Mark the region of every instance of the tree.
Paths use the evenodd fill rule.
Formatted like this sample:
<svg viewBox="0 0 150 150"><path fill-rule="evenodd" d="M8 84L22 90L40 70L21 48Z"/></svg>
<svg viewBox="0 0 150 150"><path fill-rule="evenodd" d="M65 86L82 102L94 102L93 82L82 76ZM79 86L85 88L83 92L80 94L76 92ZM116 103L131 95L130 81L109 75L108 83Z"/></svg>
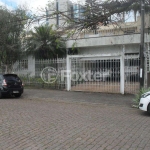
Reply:
<svg viewBox="0 0 150 150"><path fill-rule="evenodd" d="M29 54L31 54L35 55L36 58L43 59L54 58L61 57L65 56L66 50L65 46L65 42L61 37L57 31L52 29L52 26L44 25L42 25L38 27L33 28L35 29L35 31L31 31L28 37L27 38L26 52Z"/></svg>
<svg viewBox="0 0 150 150"><path fill-rule="evenodd" d="M123 14L124 12L128 13L126 12L134 11L135 13L138 12L140 13L140 5L141 0L86 0L86 2L82 9L84 9L83 14L81 18L75 19L71 17L72 12L71 11L67 13L65 12L67 11L62 12L57 10L53 14L49 15L49 18L53 18L54 16L60 14L58 15L63 16L64 19L65 17L65 22L66 22L70 25L66 27L68 28L67 29L75 28L81 31L81 30L86 29L94 29L97 27L101 26L105 26L110 23L113 22L117 22L118 20L112 20L113 17L111 16L116 16L119 14ZM150 11L150 0L145 0L146 6L145 10L148 12ZM116 17L114 18L116 19Z"/></svg>
<svg viewBox="0 0 150 150"><path fill-rule="evenodd" d="M1 6L0 9L0 60L1 66L5 66L5 73L10 72L11 72L12 66L20 57L22 52L21 46L22 42L23 32L24 26L26 22L26 14L25 10L21 9L22 8L12 11L11 11L6 8Z"/></svg>

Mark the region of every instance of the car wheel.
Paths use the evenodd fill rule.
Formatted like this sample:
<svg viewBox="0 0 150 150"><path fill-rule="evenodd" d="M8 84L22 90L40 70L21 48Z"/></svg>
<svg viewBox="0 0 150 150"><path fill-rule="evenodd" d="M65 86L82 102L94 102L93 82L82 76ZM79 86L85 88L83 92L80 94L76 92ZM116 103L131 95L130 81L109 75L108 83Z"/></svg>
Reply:
<svg viewBox="0 0 150 150"><path fill-rule="evenodd" d="M149 102L147 109L147 111L150 115L150 103Z"/></svg>
<svg viewBox="0 0 150 150"><path fill-rule="evenodd" d="M20 94L15 94L14 96L17 98L18 98L22 95Z"/></svg>

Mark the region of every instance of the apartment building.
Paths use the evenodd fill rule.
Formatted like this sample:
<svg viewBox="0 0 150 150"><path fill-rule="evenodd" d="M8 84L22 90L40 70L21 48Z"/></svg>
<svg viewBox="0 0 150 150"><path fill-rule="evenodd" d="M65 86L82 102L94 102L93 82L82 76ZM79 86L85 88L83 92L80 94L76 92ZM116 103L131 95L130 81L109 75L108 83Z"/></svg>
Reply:
<svg viewBox="0 0 150 150"><path fill-rule="evenodd" d="M47 8L49 13L51 14L55 11L59 11L64 13L67 17L68 16L73 19L77 19L82 17L83 15L82 16L84 9L85 8L81 5L77 3L74 3L70 0L54 0L49 6L49 8ZM67 21L65 17L64 16L59 14L60 15L55 15L52 17L53 18L49 20L49 24L52 25L56 25L56 27L63 28L63 27L68 25L66 21Z"/></svg>

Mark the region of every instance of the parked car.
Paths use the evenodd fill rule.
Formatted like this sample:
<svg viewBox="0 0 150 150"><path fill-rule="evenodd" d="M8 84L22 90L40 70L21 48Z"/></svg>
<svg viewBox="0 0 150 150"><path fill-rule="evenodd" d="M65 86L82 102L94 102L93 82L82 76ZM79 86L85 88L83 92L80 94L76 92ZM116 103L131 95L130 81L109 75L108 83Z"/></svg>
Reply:
<svg viewBox="0 0 150 150"><path fill-rule="evenodd" d="M150 90L149 92L145 92L147 93L142 94L139 105L139 109L143 111L147 111L150 115Z"/></svg>
<svg viewBox="0 0 150 150"><path fill-rule="evenodd" d="M22 94L24 89L23 84L20 78L15 74L0 74L0 98L5 95L7 96L11 96L20 97Z"/></svg>

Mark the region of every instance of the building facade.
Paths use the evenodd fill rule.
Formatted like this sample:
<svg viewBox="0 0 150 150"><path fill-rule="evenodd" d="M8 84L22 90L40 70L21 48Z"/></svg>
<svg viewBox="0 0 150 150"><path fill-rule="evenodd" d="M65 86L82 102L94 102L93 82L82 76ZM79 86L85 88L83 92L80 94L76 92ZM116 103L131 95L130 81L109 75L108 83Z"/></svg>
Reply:
<svg viewBox="0 0 150 150"><path fill-rule="evenodd" d="M100 26L98 30L96 32L91 30L86 31L82 31L77 37L75 34L73 38L68 40L67 43L67 48L70 49L71 49L73 44L75 43L76 47L79 51L78 52L79 55L91 54L105 54L122 53L122 47L125 47L124 52L126 54L139 54L140 46L140 29L141 25L140 20L141 22L140 17L138 17L137 22L118 23L107 25L109 26ZM149 35L150 19L148 15L147 14L145 21L145 51L149 51L150 34Z"/></svg>
<svg viewBox="0 0 150 150"><path fill-rule="evenodd" d="M51 14L55 11L63 12L66 16L68 16L73 19L78 19L83 17L84 7L81 5L77 3L73 3L72 1L68 0L54 0L53 3L50 4L48 10L50 13ZM53 18L49 20L49 24L52 25L56 25L56 27L63 28L65 26L66 28L67 24L68 26L66 18L62 15L58 14L60 15L55 15L52 17Z"/></svg>
<svg viewBox="0 0 150 150"><path fill-rule="evenodd" d="M89 91L95 89L94 91L104 92L106 88L108 92L115 92L120 89L120 93L135 93L139 90L140 66L140 61L139 56L140 50L141 34L140 36L141 21L140 16L136 22L121 23L111 24L107 26L100 26L97 32L93 31L82 31L80 35L76 36L76 35L71 39L67 40L67 45L68 51L72 49L72 45L75 45L77 51L78 51L76 55L71 55L67 57L71 60L67 62L71 64L70 69L75 68L75 70L80 70L80 72L89 72L87 71L94 72L102 74L101 75L100 81L107 81L105 82L89 82L87 87L87 81L81 89L82 82L78 82L77 88L71 85L68 89L71 89L72 86L74 90ZM150 20L149 16L145 16L145 48L144 52L145 60L145 72L144 76L145 80L145 88L147 85L147 74L150 70L150 36L149 32ZM103 85L103 89L99 88ZM115 89L116 86L116 91Z"/></svg>

